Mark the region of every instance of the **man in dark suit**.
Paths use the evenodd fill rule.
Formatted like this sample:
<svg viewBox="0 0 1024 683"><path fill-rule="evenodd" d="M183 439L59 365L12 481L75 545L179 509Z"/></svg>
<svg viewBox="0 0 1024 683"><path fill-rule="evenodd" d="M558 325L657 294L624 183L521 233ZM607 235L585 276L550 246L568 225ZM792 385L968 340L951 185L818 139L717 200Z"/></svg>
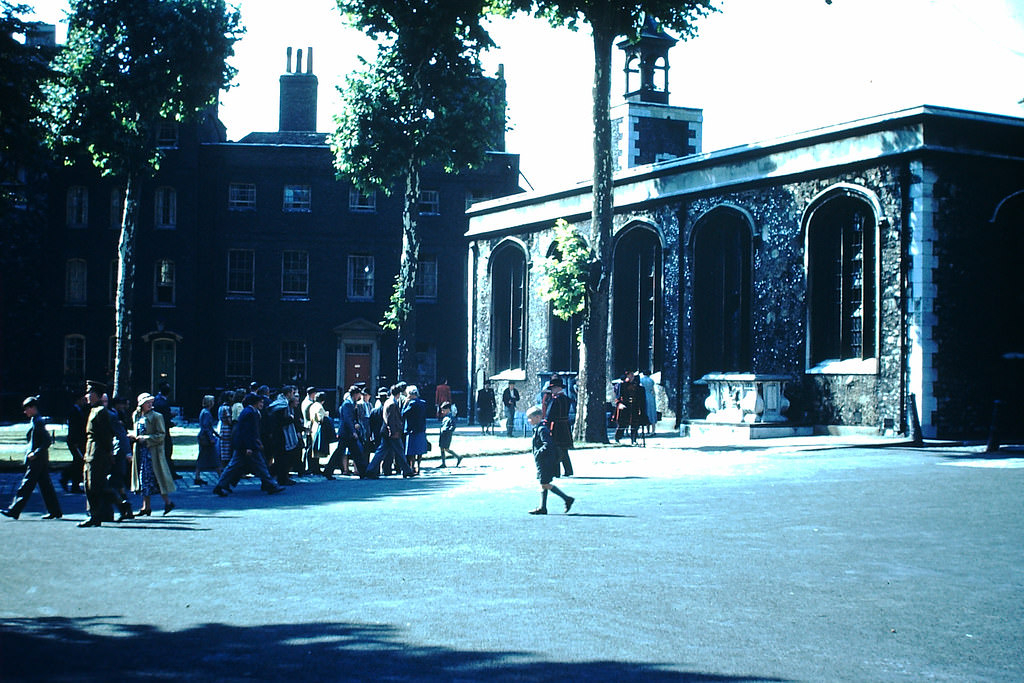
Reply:
<svg viewBox="0 0 1024 683"><path fill-rule="evenodd" d="M49 474L49 461L48 450L51 443L51 438L45 427L45 423L38 413L39 396L30 396L23 401L23 412L30 419L31 427L26 437L27 443L25 462L26 472L9 509L0 510L1 514L13 519L18 519L34 489L38 485L48 513L42 519L58 519L63 516L54 487Z"/></svg>
<svg viewBox="0 0 1024 683"><path fill-rule="evenodd" d="M358 418L357 408L353 396L361 391L358 386L351 386L340 408L341 425L338 436L339 444L334 453L324 467L323 474L326 479L333 479L333 471L340 466L341 472L345 475L349 474L348 459L351 457L355 464L356 472L361 478L365 478L367 465L360 442L362 428Z"/></svg>
<svg viewBox="0 0 1024 683"><path fill-rule="evenodd" d="M67 421L68 434L67 439L67 446L72 458L72 463L61 471L60 484L67 491L73 493L83 493L82 484L86 435L86 422L88 414L87 399L84 395L80 395L73 405Z"/></svg>
<svg viewBox="0 0 1024 683"><path fill-rule="evenodd" d="M569 423L570 401L564 392L564 383L560 376L554 375L545 389L551 396L548 403L545 421L551 433L554 446L559 450L559 461L562 466L565 476L573 476L573 469L568 450L573 446L571 427Z"/></svg>
<svg viewBox="0 0 1024 683"><path fill-rule="evenodd" d="M260 410L264 399L259 395L250 392L243 401L243 409L231 433L232 457L213 490L214 494L224 497L248 470L260 478L263 490L270 494L279 493L285 489L272 479L263 455L263 447L260 435Z"/></svg>

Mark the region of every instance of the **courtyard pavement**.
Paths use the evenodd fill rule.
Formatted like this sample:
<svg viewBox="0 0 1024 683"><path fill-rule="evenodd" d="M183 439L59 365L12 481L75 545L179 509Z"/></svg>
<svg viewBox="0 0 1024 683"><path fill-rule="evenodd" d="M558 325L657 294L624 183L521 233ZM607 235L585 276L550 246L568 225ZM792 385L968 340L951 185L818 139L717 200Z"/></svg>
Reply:
<svg viewBox="0 0 1024 683"><path fill-rule="evenodd" d="M153 517L83 530L84 496L60 493L65 519L45 522L38 492L19 522L0 518L5 570L0 575L0 680L93 681L102 680L759 681L1022 681L1024 671L1024 453L1010 449L986 456L979 447L909 448L897 441L820 438L714 445L676 438L651 439L646 448L612 447L573 450L576 476L555 482L578 500L569 515L552 495L547 517L527 515L540 499L525 438L475 437L467 427L456 434L456 451L507 453L467 458L459 468L436 469L430 460L419 478L368 480L307 478L279 495L267 496L249 479L225 500L189 483L172 496L178 508L164 518L157 498ZM0 473L0 502L6 505L19 475Z"/></svg>

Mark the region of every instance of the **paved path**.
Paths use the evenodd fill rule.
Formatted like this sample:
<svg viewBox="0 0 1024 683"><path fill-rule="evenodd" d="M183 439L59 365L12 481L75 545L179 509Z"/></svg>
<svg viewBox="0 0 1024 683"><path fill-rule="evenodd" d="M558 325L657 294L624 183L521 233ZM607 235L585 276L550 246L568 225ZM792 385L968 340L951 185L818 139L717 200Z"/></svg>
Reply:
<svg viewBox="0 0 1024 683"><path fill-rule="evenodd" d="M974 449L812 448L773 443L741 449L664 440L645 449L613 448L574 451L577 476L558 483L579 500L571 513L536 517L525 514L539 502L529 456L478 457L458 469L430 470L418 479L307 481L275 497L247 481L227 500L190 486L174 494L179 510L157 517L79 530L83 498L62 494L66 520L43 522L38 497L19 522L0 520L0 540L7 561L0 584L0 680L369 680L920 681L1024 681L1024 460L1010 453L986 459ZM16 476L4 473L0 485L5 498Z"/></svg>

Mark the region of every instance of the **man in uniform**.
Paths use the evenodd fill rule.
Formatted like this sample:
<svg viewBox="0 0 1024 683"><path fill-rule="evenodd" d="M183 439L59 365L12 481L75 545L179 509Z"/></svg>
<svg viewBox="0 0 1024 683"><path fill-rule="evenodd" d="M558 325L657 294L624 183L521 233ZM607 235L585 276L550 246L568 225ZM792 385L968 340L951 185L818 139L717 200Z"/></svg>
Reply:
<svg viewBox="0 0 1024 683"><path fill-rule="evenodd" d="M89 410L86 426L86 447L84 459L84 469L85 491L87 498L89 518L77 526L82 527L99 527L103 521L113 521L113 505L116 501L116 495L111 487L108 479L113 467L113 449L114 433L109 412L102 402L102 397L106 390L106 385L100 382L90 381L87 385L86 397L89 405Z"/></svg>

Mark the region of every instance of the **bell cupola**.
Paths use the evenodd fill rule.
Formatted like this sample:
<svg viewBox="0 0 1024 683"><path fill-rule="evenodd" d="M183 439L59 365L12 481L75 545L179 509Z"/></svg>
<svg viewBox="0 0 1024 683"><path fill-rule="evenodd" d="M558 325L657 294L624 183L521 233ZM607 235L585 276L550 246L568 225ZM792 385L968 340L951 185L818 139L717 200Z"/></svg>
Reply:
<svg viewBox="0 0 1024 683"><path fill-rule="evenodd" d="M669 66L668 51L679 41L667 34L653 18L647 16L639 37L619 42L618 47L625 52L625 90L624 98L628 101L668 104L669 98Z"/></svg>
<svg viewBox="0 0 1024 683"><path fill-rule="evenodd" d="M669 104L669 51L678 41L664 31L657 21L647 16L639 36L619 42L617 47L625 52L625 84L624 101L611 108L614 172L700 153L703 114L701 109L673 106Z"/></svg>

